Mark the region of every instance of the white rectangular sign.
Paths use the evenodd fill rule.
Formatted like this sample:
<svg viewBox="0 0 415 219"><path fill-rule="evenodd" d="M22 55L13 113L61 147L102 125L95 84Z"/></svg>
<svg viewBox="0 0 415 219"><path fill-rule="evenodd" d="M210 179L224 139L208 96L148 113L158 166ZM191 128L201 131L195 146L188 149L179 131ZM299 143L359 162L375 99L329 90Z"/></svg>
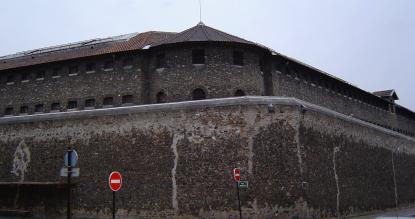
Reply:
<svg viewBox="0 0 415 219"><path fill-rule="evenodd" d="M72 168L71 171L71 177L79 177L80 171L80 169L78 168ZM60 172L60 176L65 177L69 176L68 175L68 168L66 167L62 167L64 168L61 168Z"/></svg>

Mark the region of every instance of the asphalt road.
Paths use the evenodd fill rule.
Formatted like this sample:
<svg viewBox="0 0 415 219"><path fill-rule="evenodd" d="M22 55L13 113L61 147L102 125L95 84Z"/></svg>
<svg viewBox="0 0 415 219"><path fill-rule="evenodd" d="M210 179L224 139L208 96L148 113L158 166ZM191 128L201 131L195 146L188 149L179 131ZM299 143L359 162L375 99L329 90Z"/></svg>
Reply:
<svg viewBox="0 0 415 219"><path fill-rule="evenodd" d="M384 217L391 217L395 218L398 217L398 219L401 217L414 215L414 219L415 219L415 207L409 207L411 208L397 209L399 210L392 209L388 211L384 212L377 213L377 214L362 216L354 217L350 217L350 219L374 219L381 216Z"/></svg>

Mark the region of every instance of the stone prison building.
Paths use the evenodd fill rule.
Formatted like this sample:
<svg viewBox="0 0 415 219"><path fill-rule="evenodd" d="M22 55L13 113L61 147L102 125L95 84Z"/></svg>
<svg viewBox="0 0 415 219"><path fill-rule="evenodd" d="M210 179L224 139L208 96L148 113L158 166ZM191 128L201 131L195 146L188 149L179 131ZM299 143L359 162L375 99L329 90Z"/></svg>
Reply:
<svg viewBox="0 0 415 219"><path fill-rule="evenodd" d="M249 181L249 188L240 190L242 218L340 218L400 206L408 206L415 202L415 112L395 103L399 96L393 89L371 93L324 72L258 44L199 23L195 26L178 33L153 31L85 41L22 52L0 57L0 214L23 214L43 218L66 218L66 178L59 175L63 162L63 156L68 146L73 146L79 155L80 176L72 179L72 211L74 218L111 218L112 194L108 186L108 174L116 169L123 174L123 188L117 192L117 218L239 218L237 194L232 172L235 167L241 167L241 179Z"/></svg>

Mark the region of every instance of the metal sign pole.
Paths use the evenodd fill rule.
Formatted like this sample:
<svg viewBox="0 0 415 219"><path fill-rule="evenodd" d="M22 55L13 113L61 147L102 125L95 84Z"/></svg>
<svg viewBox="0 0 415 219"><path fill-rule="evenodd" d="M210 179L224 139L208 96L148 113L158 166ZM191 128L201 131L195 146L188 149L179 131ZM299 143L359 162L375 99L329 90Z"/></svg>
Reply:
<svg viewBox="0 0 415 219"><path fill-rule="evenodd" d="M240 198L239 189L238 182L236 182L237 191L238 205L239 209L240 219L242 219L241 205Z"/></svg>
<svg viewBox="0 0 415 219"><path fill-rule="evenodd" d="M71 146L68 146L68 151L67 149L68 157L68 167L67 184L67 219L71 219L71 178L72 162L71 164L72 156L72 150Z"/></svg>
<svg viewBox="0 0 415 219"><path fill-rule="evenodd" d="M113 208L112 209L113 219L115 219L115 191L113 191Z"/></svg>

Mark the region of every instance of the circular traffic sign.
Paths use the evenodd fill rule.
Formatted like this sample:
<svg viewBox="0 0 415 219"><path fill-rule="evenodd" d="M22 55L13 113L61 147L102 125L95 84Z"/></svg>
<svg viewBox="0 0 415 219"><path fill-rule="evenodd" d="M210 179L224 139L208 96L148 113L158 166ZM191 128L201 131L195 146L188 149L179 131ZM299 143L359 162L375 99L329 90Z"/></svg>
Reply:
<svg viewBox="0 0 415 219"><path fill-rule="evenodd" d="M110 189L115 192L116 191L120 190L122 185L122 178L121 174L117 171L113 171L109 176L109 180L108 181Z"/></svg>
<svg viewBox="0 0 415 219"><path fill-rule="evenodd" d="M78 155L76 151L77 150L73 150L70 152L71 154L71 160L70 158L71 163L71 167L75 167L77 163L78 159ZM69 167L69 155L69 151L67 151L64 156L64 165L67 167Z"/></svg>
<svg viewBox="0 0 415 219"><path fill-rule="evenodd" d="M234 178L236 182L239 182L240 180L240 172L241 174L240 168L234 168L233 171Z"/></svg>

